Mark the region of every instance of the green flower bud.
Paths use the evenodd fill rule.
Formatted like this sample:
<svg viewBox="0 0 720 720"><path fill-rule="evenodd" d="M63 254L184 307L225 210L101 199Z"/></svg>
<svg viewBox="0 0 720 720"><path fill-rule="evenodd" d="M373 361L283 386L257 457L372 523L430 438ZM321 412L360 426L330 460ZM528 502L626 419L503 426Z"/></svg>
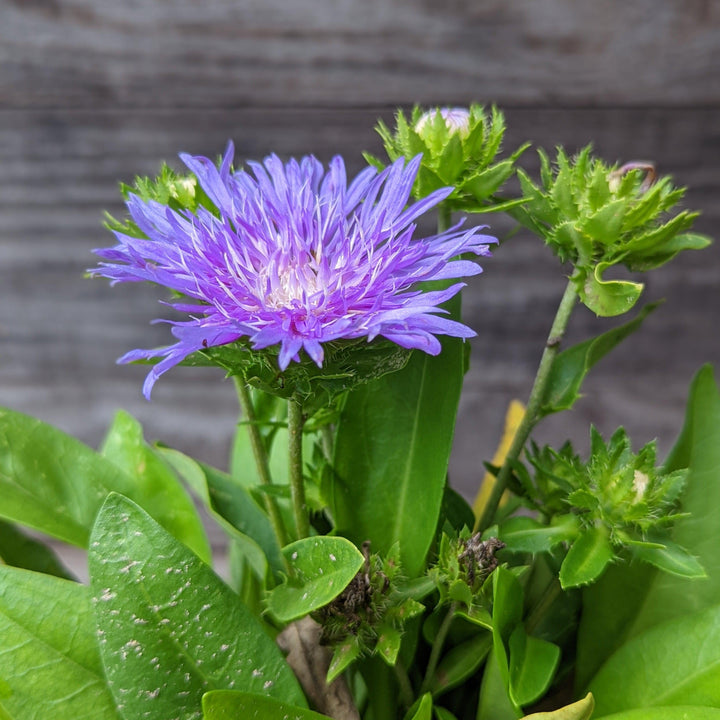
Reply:
<svg viewBox="0 0 720 720"><path fill-rule="evenodd" d="M554 168L543 151L539 151L541 163L541 183L537 186L522 169L517 172L527 204L511 211L515 217L543 237L560 259L574 265L573 281L584 304L600 316L612 316L626 312L635 304L643 289L642 283L625 280L605 280L604 273L612 266L623 265L631 271L646 271L666 263L682 250L704 248L711 242L708 237L688 232L699 213L684 210L670 217L669 213L684 195L685 189L674 187L669 177L656 178L655 166L646 162L632 162L621 167L609 166L593 156L589 145L572 160L559 148Z"/></svg>
<svg viewBox="0 0 720 720"><path fill-rule="evenodd" d="M482 106L474 104L467 108L435 108L424 111L415 106L407 119L401 110L395 115L396 127L393 132L381 120L376 128L382 139L391 162L400 157L413 158L422 153L422 162L413 191L415 198L421 198L440 188L454 185L455 189L445 202L450 209L468 212L485 212L503 210L520 204L522 200L504 201L496 195L515 171L515 161L529 145L525 144L505 159L498 159L505 131L505 121L502 113L493 106L488 114ZM365 153L366 160L380 169L385 163Z"/></svg>

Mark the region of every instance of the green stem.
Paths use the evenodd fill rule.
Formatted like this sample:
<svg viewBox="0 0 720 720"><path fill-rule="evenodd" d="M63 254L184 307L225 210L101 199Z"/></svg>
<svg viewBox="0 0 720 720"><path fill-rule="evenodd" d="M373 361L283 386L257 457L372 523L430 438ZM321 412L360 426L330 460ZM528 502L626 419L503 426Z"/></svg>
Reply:
<svg viewBox="0 0 720 720"><path fill-rule="evenodd" d="M451 226L452 218L452 212L446 203L442 203L438 206L437 215L437 230L439 234L445 231Z"/></svg>
<svg viewBox="0 0 720 720"><path fill-rule="evenodd" d="M562 591L562 588L558 579L554 576L548 584L543 592L542 596L529 615L526 621L526 630L528 634L532 634Z"/></svg>
<svg viewBox="0 0 720 720"><path fill-rule="evenodd" d="M452 602L434 640L424 679L422 684L420 693L421 695L428 691L437 667L444 644L457 608L457 602Z"/></svg>
<svg viewBox="0 0 720 720"><path fill-rule="evenodd" d="M301 402L294 396L288 400L289 461L289 473L294 516L299 540L309 536L310 531L308 514L305 496L303 473L302 442L304 420Z"/></svg>
<svg viewBox="0 0 720 720"><path fill-rule="evenodd" d="M400 700L403 706L407 709L413 704L413 689L407 671L401 661L398 659L393 667L396 679L398 683L400 694Z"/></svg>
<svg viewBox="0 0 720 720"><path fill-rule="evenodd" d="M321 429L321 437L323 453L328 463L332 463L333 457L334 439L333 430L330 425L324 425Z"/></svg>
<svg viewBox="0 0 720 720"><path fill-rule="evenodd" d="M516 433L503 465L495 481L489 498L477 525L482 532L492 524L500 499L507 486L512 470L512 465L519 457L532 430L540 419L538 415L545 397L551 369L560 347L577 295L573 282L570 279L562 297L545 346L523 418Z"/></svg>
<svg viewBox="0 0 720 720"><path fill-rule="evenodd" d="M261 435L249 390L243 378L235 376L234 381L242 414L246 421L252 449L260 480L262 485L267 486L273 485L269 467L269 463L264 441ZM267 512L280 547L286 545L288 541L281 515L275 498L269 494L264 494L264 501Z"/></svg>

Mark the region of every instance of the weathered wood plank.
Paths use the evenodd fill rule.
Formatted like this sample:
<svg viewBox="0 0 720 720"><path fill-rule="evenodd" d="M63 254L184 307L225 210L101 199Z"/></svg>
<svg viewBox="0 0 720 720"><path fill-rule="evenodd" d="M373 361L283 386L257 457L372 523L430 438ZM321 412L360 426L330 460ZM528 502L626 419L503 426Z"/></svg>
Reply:
<svg viewBox="0 0 720 720"><path fill-rule="evenodd" d="M238 108L257 106L369 106L437 102L466 103L477 98L517 104L720 104L720 5L712 0L637 0L629 4L609 0L519 0L515 2L460 0L440 4L434 0L375 0L328 2L313 0L215 0L210 3L143 0L120 3L110 0L0 0L0 105L7 107Z"/></svg>
<svg viewBox="0 0 720 720"><path fill-rule="evenodd" d="M147 325L150 319L163 314L156 291L138 285L110 288L105 282L84 280L82 271L93 263L91 248L112 243L112 237L100 228L102 208L120 211L116 183L137 173L152 173L162 158L172 158L179 149L213 155L223 149L227 137L235 136L239 157L260 157L273 149L284 156L314 151L325 161L336 151L347 155L352 171L361 168L360 149L380 150L372 126L379 114L389 120L390 112L372 108L358 111L292 110L112 112L24 111L0 112L0 355L0 403L44 418L97 445L115 407L124 407L146 423L148 434L219 465L224 465L236 412L231 385L221 382L221 373L179 369L162 378L149 405L140 394L144 369L114 366L114 359L129 349L167 343L167 328ZM668 297L667 305L648 321L644 330L599 367L578 410L549 422L540 436L584 440L591 420L607 431L624 422L640 441L658 435L667 450L681 420L685 389L693 371L706 360L720 361L717 309L720 305L719 246L700 254L688 254L650 277L647 298ZM457 484L469 493L480 472L480 462L492 454L505 406L512 396L526 396L541 346L564 282L562 274L543 245L520 235L484 264L487 272L468 286L464 301L467 320L478 332L462 405L452 472ZM691 187L686 204L706 211L699 228L712 234L720 221L720 176L717 171L720 110L577 109L573 110L512 109L508 112L509 148L527 139L549 147L561 141L574 150L593 138L599 152L610 159L656 158L663 170ZM571 329L575 340L611 324L579 311ZM487 219L498 233L509 225L492 216Z"/></svg>

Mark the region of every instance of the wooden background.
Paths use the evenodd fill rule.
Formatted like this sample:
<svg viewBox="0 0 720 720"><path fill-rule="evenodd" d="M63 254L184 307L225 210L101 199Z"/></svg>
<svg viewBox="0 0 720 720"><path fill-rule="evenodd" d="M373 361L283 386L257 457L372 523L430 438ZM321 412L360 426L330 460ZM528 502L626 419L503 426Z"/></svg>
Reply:
<svg viewBox="0 0 720 720"><path fill-rule="evenodd" d="M145 424L149 439L159 439L223 467L237 411L231 384L213 372L177 369L161 379L149 404L140 396L144 369L113 364L128 349L166 344L167 328L147 324L162 312L155 289L83 279L84 270L95 263L90 249L112 244L112 236L101 228L102 210L121 211L116 182L154 171L181 150L215 156L233 137L239 158L261 158L271 150L285 156L315 153L324 161L341 152L354 172L362 167L361 150L381 151L373 127L378 117L390 121L396 106L497 102L507 112L507 149L527 140L550 149L560 142L573 151L591 140L607 160L651 159L689 189L686 205L704 211L697 229L713 235L720 220L720 1L697 0L259 0L0 0L0 404L34 414L96 446L117 407L126 408ZM640 332L599 366L575 411L546 421L537 437L558 442L569 436L586 448L589 421L607 433L625 423L638 445L656 436L667 452L681 424L687 384L702 362L719 360L720 245L701 253L687 254L648 278L645 300L668 298ZM505 408L511 397L525 398L565 279L552 256L538 241L521 234L484 264L486 273L471 281L465 295L466 320L478 331L463 397L451 473L455 485L470 497L497 441ZM579 309L570 330L575 341L613 324ZM504 233L510 225L490 215L492 231Z"/></svg>

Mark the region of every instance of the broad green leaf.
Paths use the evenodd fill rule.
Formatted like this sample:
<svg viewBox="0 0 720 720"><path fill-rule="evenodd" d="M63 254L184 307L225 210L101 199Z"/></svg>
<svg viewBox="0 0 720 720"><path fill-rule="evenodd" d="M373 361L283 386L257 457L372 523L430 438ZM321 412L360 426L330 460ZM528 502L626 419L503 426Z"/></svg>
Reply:
<svg viewBox="0 0 720 720"><path fill-rule="evenodd" d="M198 539L197 530L187 505L179 509L165 500L165 492L173 497L173 489L161 482L149 484L126 473L116 465L76 439L41 421L8 409L0 410L0 516L80 547L87 547L88 538L98 510L109 493L115 491L125 494L143 507L163 526L182 532L184 541L194 542L201 549L208 546Z"/></svg>
<svg viewBox="0 0 720 720"><path fill-rule="evenodd" d="M518 625L513 632L509 641L510 656L509 663L509 689L510 695L515 704L519 706L525 706L539 699L546 692L554 677L560 658L560 648L552 643L528 635L522 625Z"/></svg>
<svg viewBox="0 0 720 720"><path fill-rule="evenodd" d="M647 316L661 304L656 302L645 306L635 318L627 323L561 352L554 360L549 377L548 386L540 413L543 416L563 410L570 409L580 397L580 388L585 378L593 366L626 338L639 328Z"/></svg>
<svg viewBox="0 0 720 720"><path fill-rule="evenodd" d="M103 457L110 461L130 477L146 499L142 505L152 516L154 507L165 507L162 524L174 536L183 542L206 562L210 561L211 553L209 544L195 506L176 476L145 442L141 425L130 415L123 411L118 411L106 436L100 451Z"/></svg>
<svg viewBox="0 0 720 720"><path fill-rule="evenodd" d="M589 720L593 712L594 706L594 700L592 694L588 693L584 698L576 702L553 711L535 713L525 716L522 720ZM647 720L652 720L648 715Z"/></svg>
<svg viewBox="0 0 720 720"><path fill-rule="evenodd" d="M29 536L10 523L0 520L0 561L11 566L43 573L70 580L76 579L73 575L62 563L54 551L43 543Z"/></svg>
<svg viewBox="0 0 720 720"><path fill-rule="evenodd" d="M477 716L477 720L516 720L522 715L521 711L512 704L508 696L507 685L503 679L495 653L490 653L483 674L479 697Z"/></svg>
<svg viewBox="0 0 720 720"><path fill-rule="evenodd" d="M641 708L635 709L609 715L603 716L603 720L720 720L720 709L711 707L682 705L684 706Z"/></svg>
<svg viewBox="0 0 720 720"><path fill-rule="evenodd" d="M103 663L112 692L128 720L138 717L161 720L177 717L193 720L201 717L201 696L212 689L235 689L271 696L294 704L305 705L301 690L278 648L237 596L206 565L183 544L174 539L133 502L114 493L105 501L93 530L89 554L89 566Z"/></svg>
<svg viewBox="0 0 720 720"><path fill-rule="evenodd" d="M572 540L578 535L579 525L576 516L568 514L563 516L556 516L549 525L542 525L536 519L526 516L517 516L510 518L499 525L498 537L506 544L506 548L512 552L538 553L550 551L555 545Z"/></svg>
<svg viewBox="0 0 720 720"><path fill-rule="evenodd" d="M692 704L720 707L720 604L698 612L681 616L657 625L633 638L617 650L602 667L590 684L590 689L595 697L597 717L633 708Z"/></svg>
<svg viewBox="0 0 720 720"><path fill-rule="evenodd" d="M265 696L244 692L225 690L215 690L205 694L202 699L203 720L238 720L238 718L256 718L260 720L328 720L328 716L320 714L302 707L285 703Z"/></svg>
<svg viewBox="0 0 720 720"><path fill-rule="evenodd" d="M342 537L318 536L299 540L284 547L282 551L290 569L290 574L284 583L274 588L268 597L268 609L281 622L288 622L306 615L329 603L343 591L363 565L364 557L352 542Z"/></svg>
<svg viewBox="0 0 720 720"><path fill-rule="evenodd" d="M437 668L433 677L429 689L435 698L439 695L457 686L476 673L486 658L493 644L492 634L488 632L483 632L470 639L455 646L444 655Z"/></svg>
<svg viewBox="0 0 720 720"><path fill-rule="evenodd" d="M720 597L720 461L720 398L711 367L706 365L695 377L691 385L684 427L663 468L667 472L689 466L689 473L679 511L691 513L689 517L678 520L672 538L699 561L707 574L707 579L692 580L663 573L644 563L620 564L611 566L599 581L585 591L583 615L579 630L578 659L576 670L577 688L584 689L594 673L606 658L627 640L662 621L714 605ZM616 598L622 596L624 601L618 605Z"/></svg>
<svg viewBox="0 0 720 720"><path fill-rule="evenodd" d="M613 557L613 550L608 535L607 529L603 527L595 527L584 531L572 545L561 566L559 577L563 589L589 584L599 577Z"/></svg>
<svg viewBox="0 0 720 720"><path fill-rule="evenodd" d="M106 684L98 651L89 588L77 583L51 576L0 565L0 717L15 720L35 720L40 717L56 720L118 720L115 704Z"/></svg>
<svg viewBox="0 0 720 720"><path fill-rule="evenodd" d="M272 526L266 514L246 489L234 478L214 468L200 463L178 451L167 448L159 448L158 452L175 468L233 540L239 543L258 577L263 579L265 575L265 567L268 562L275 573L286 570Z"/></svg>
<svg viewBox="0 0 720 720"><path fill-rule="evenodd" d="M337 427L334 464L336 474L330 500L338 532L359 544L369 539L374 552L385 553L398 542L404 572L410 578L420 575L436 528L443 496L464 367L462 342L454 338L446 338L441 355L433 357L419 351L414 353L404 369L357 388L349 396Z"/></svg>
<svg viewBox="0 0 720 720"><path fill-rule="evenodd" d="M601 262L596 265L593 271L586 275L583 283L578 288L578 292L583 303L600 317L611 317L628 312L635 304L639 298L644 288L642 283L624 280L603 280L603 274L610 265L610 263Z"/></svg>

